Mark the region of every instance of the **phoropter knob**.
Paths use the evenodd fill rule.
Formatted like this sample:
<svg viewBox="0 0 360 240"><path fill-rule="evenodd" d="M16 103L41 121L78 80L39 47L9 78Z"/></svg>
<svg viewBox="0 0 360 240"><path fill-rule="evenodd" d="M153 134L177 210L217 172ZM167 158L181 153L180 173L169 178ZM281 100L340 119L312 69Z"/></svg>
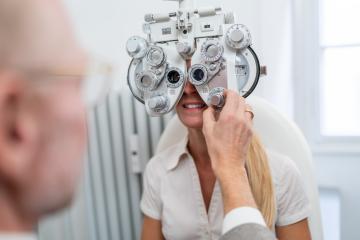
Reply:
<svg viewBox="0 0 360 240"><path fill-rule="evenodd" d="M237 43L240 43L244 38L244 34L240 29L236 29L229 33L229 37L230 41Z"/></svg>
<svg viewBox="0 0 360 240"><path fill-rule="evenodd" d="M251 44L251 35L249 30L245 25L239 24L235 24L229 28L226 34L226 42L229 47L236 49L243 49L249 47Z"/></svg>
<svg viewBox="0 0 360 240"><path fill-rule="evenodd" d="M204 61L209 62L215 62L217 61L223 56L224 50L223 46L217 40L213 39L212 40L208 40L202 45L201 50L201 55Z"/></svg>
<svg viewBox="0 0 360 240"><path fill-rule="evenodd" d="M191 48L188 43L184 42L178 42L176 46L178 53L182 54L186 54L190 53L191 49Z"/></svg>
<svg viewBox="0 0 360 240"><path fill-rule="evenodd" d="M156 112L160 112L165 109L168 105L168 99L166 97L162 96L156 96L152 98L148 101L148 106L152 111Z"/></svg>
<svg viewBox="0 0 360 240"><path fill-rule="evenodd" d="M132 36L134 37L129 38L126 44L126 49L130 57L137 59L142 58L145 56L147 47L148 45L145 39L142 38L137 36Z"/></svg>
<svg viewBox="0 0 360 240"><path fill-rule="evenodd" d="M224 96L221 94L216 94L212 96L211 97L211 104L214 106L218 107L222 107L224 104Z"/></svg>
<svg viewBox="0 0 360 240"><path fill-rule="evenodd" d="M209 103L213 106L217 108L222 108L224 106L225 102L225 100L224 93L225 89L220 87L219 88L215 88L210 91L208 98L208 105Z"/></svg>
<svg viewBox="0 0 360 240"><path fill-rule="evenodd" d="M166 59L165 53L164 52L162 48L157 46L151 46L148 50L146 54L146 59L149 65L153 66L154 67L158 67L164 63Z"/></svg>

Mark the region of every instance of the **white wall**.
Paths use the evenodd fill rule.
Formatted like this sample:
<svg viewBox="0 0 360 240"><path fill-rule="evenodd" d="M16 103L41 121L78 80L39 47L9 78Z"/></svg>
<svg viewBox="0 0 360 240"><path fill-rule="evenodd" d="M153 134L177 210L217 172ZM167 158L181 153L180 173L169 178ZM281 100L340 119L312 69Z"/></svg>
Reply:
<svg viewBox="0 0 360 240"><path fill-rule="evenodd" d="M262 81L259 90L259 94L277 106L277 108L292 118L293 116L293 77L292 70L293 66L292 61L293 56L292 51L293 47L292 42L292 1L286 0L260 0L259 7L259 11L256 16L259 22L259 42L259 54L264 64L268 66L268 77Z"/></svg>
<svg viewBox="0 0 360 240"><path fill-rule="evenodd" d="M125 44L128 38L133 35L142 35L142 30L143 16L150 11L154 11L167 12L176 9L177 4L174 2L163 2L159 0L149 1L151 0L132 0L128 1L118 0L65 0L75 24L78 35L83 45L93 53L119 64L119 78L115 86L116 89L123 87L126 82L126 72L130 59L127 55L125 49Z"/></svg>

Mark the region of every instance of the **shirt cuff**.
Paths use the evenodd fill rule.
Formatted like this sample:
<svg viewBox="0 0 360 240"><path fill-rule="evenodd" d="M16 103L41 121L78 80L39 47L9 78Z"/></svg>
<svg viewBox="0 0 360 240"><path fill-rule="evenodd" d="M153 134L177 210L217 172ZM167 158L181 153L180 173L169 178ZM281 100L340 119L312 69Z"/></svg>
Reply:
<svg viewBox="0 0 360 240"><path fill-rule="evenodd" d="M266 225L263 217L259 210L256 209L251 207L242 207L234 209L227 214L226 215L224 219L222 233L223 235L234 228L244 224L253 223L261 225L266 227Z"/></svg>

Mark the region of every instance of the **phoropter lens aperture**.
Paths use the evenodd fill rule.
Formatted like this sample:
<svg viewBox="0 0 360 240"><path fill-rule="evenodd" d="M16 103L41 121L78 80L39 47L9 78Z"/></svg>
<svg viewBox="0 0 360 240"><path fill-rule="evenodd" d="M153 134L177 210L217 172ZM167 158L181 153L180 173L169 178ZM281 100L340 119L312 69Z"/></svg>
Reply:
<svg viewBox="0 0 360 240"><path fill-rule="evenodd" d="M179 72L175 70L171 70L167 75L167 79L171 84L175 84L179 82L181 77Z"/></svg>
<svg viewBox="0 0 360 240"><path fill-rule="evenodd" d="M202 69L197 69L193 71L192 78L197 81L199 82L204 80L205 73L204 72Z"/></svg>
<svg viewBox="0 0 360 240"><path fill-rule="evenodd" d="M208 79L208 71L206 66L202 64L196 64L192 66L189 71L189 80L193 85L198 86L202 85L207 83Z"/></svg>

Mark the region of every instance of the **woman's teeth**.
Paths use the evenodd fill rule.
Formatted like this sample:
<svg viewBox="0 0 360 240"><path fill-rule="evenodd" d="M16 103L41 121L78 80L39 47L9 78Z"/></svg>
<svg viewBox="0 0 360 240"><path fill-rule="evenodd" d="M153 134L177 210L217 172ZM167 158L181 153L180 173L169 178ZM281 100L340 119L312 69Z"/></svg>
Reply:
<svg viewBox="0 0 360 240"><path fill-rule="evenodd" d="M184 104L184 108L191 109L195 109L200 108L198 109L205 107L205 104Z"/></svg>

